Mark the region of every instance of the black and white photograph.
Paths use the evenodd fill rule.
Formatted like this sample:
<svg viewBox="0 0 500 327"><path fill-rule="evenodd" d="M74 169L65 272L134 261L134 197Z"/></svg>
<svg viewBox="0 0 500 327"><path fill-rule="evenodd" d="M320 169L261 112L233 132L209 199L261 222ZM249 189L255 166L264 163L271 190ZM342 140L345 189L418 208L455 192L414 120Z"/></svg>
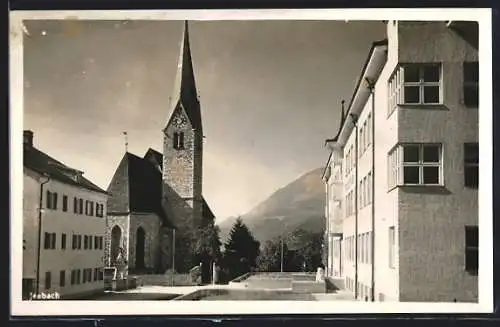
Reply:
<svg viewBox="0 0 500 327"><path fill-rule="evenodd" d="M263 313L450 312L489 312L493 310L491 27L491 13L488 9L366 10L165 11L11 12L10 50L11 66L11 293L13 314L29 315Z"/></svg>

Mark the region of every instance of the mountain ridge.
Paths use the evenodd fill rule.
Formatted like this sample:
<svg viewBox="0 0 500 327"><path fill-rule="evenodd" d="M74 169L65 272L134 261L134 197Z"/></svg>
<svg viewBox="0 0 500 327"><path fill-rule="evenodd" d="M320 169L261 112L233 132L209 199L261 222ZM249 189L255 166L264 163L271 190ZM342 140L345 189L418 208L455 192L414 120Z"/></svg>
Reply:
<svg viewBox="0 0 500 327"><path fill-rule="evenodd" d="M279 188L275 191L266 199L260 202L241 217L243 221L261 243L290 233L297 228L301 228L313 232L321 232L324 222L324 210L325 206L324 185L321 179L323 172L323 168L316 168L305 173L289 183ZM229 234L231 228L237 217L228 217L219 223L221 241L225 242Z"/></svg>

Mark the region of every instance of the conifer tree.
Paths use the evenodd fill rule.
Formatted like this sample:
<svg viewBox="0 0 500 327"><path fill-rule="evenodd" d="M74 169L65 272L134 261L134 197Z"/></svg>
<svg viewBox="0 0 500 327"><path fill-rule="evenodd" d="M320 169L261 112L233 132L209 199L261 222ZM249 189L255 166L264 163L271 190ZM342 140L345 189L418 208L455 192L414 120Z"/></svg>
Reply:
<svg viewBox="0 0 500 327"><path fill-rule="evenodd" d="M238 217L231 230L227 241L224 246L224 268L231 279L251 271L257 267L256 261L260 251L260 244L254 237L249 229L242 221L241 217Z"/></svg>

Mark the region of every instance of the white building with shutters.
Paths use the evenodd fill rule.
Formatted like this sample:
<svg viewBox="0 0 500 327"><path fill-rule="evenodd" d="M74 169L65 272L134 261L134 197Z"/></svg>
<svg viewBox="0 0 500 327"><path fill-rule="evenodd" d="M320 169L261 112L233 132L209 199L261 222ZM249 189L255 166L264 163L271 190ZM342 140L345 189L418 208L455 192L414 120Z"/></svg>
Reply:
<svg viewBox="0 0 500 327"><path fill-rule="evenodd" d="M44 153L33 145L33 132L24 130L23 226L23 298L27 299L34 294L46 296L57 294L62 298L78 298L95 293L103 292L104 288L103 274L104 262L104 240L107 193L84 177L82 172L71 168Z"/></svg>

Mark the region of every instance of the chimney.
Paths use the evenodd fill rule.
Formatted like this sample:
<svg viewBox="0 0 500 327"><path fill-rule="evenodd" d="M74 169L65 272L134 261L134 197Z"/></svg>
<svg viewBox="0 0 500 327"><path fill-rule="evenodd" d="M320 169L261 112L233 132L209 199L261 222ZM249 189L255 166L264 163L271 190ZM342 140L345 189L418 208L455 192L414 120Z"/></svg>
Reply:
<svg viewBox="0 0 500 327"><path fill-rule="evenodd" d="M32 147L33 145L33 139L34 133L30 130L24 130L23 133L23 144L26 146Z"/></svg>

